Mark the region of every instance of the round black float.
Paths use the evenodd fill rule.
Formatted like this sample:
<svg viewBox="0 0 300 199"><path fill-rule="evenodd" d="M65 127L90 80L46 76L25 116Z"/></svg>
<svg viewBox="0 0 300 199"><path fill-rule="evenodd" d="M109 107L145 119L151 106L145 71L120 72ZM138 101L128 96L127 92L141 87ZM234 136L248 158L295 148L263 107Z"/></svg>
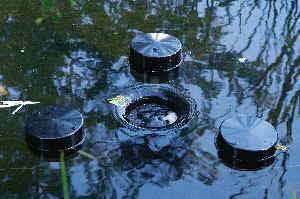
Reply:
<svg viewBox="0 0 300 199"><path fill-rule="evenodd" d="M159 81L162 81L177 77L177 70L180 65L182 61L182 45L180 41L176 38L170 35L163 33L148 33L146 34L138 34L133 40L130 46L130 54L129 58L130 68L131 73L139 80L143 80L148 82L152 82L152 79L159 79Z"/></svg>
<svg viewBox="0 0 300 199"><path fill-rule="evenodd" d="M76 110L66 107L54 106L50 106L35 112L31 114L26 123L26 140L30 148L35 152L42 153L50 156L55 155L62 151L67 153L71 153L79 150L84 142L85 138L85 134L83 130L83 117L81 113Z"/></svg>
<svg viewBox="0 0 300 199"><path fill-rule="evenodd" d="M119 96L119 102L116 104L114 112L117 119L123 124L127 127L134 129L152 131L159 131L168 130L181 127L191 121L195 113L195 103L189 98L181 94L174 89L168 86L159 85L151 84L144 84L134 87L133 87L124 92L124 94Z"/></svg>
<svg viewBox="0 0 300 199"><path fill-rule="evenodd" d="M216 143L218 150L218 154L220 158L224 163L230 167L237 169L244 170L255 170L263 168L273 163L275 159L276 147L278 140L278 134L274 127L268 122L256 117L240 114L236 114L235 116L222 122L219 129L219 132L216 139Z"/></svg>

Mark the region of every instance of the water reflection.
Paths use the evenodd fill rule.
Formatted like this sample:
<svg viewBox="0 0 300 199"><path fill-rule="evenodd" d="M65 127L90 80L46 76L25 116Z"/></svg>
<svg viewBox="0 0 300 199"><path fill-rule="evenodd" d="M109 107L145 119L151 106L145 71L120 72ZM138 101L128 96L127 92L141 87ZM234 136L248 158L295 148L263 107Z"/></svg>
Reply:
<svg viewBox="0 0 300 199"><path fill-rule="evenodd" d="M171 145L165 147L161 150L157 152L154 151L142 140L135 139L135 143L131 142L125 142L120 145L116 142L108 142L114 138L110 138L103 139L98 137L98 141L94 138L96 144L89 148L89 153L97 155L99 163L104 166L103 171L105 174L97 174L98 178L103 178L108 179L104 181L98 181L91 187L104 187L101 189L111 189L113 185L113 192L116 192L119 197L132 198L136 197L139 192L139 188L148 183L152 183L161 187L167 187L173 182L187 176L197 179L208 185L212 185L217 178L218 172L217 168L218 162L217 158L213 155L201 149L191 150L190 147L193 141L197 135L191 134L190 135L173 140ZM96 176L89 174L83 174L87 182L93 182ZM109 198L111 193L112 192L104 192L102 196L104 198ZM103 126L99 128L98 133L103 133ZM81 169L89 173L91 171L82 167ZM74 181L74 187L78 183ZM107 142L101 142L101 140L106 140Z"/></svg>
<svg viewBox="0 0 300 199"><path fill-rule="evenodd" d="M300 89L299 80L299 2L293 1L149 1L145 4L139 1L82 1L72 6L67 3L56 2L55 10L61 12L61 17L53 18L50 13L42 14L40 1L26 1L22 4L16 1L0 2L0 21L1 25L0 40L2 47L0 51L1 62L0 67L1 85L6 85L9 95L1 98L40 101L43 105L54 104L70 104L80 109L84 113L88 138L84 150L97 157L98 161L79 156L67 161L68 173L72 183L72 193L74 197L109 198L152 198L138 191L145 185L151 183L172 189L175 182L186 181L191 175L204 196L209 196L212 190L218 198L291 198L290 187L299 191L298 174L291 166L298 163L297 153L299 136L295 133L298 126ZM118 94L120 90L137 82L128 71L128 45L137 31L148 32L166 32L179 38L185 48L185 60L184 67L180 68L179 77L170 83L194 97L200 108L202 118L199 127L193 131L180 147L168 147L161 153L156 154L143 145L121 146L116 141L115 131L121 127L111 117L111 107L105 100ZM236 111L261 115L279 129L281 142L291 147L291 152L278 157L274 164L262 171L247 173L225 169L218 161L214 141L218 119L230 111ZM31 198L38 197L59 198L61 194L59 171L50 163L40 163L36 160L28 161L30 155L19 142L11 142L0 147L0 168L13 167L19 168L25 162L30 171L0 171L2 181L0 198L22 197ZM10 110L1 110L1 137L16 136L21 140L24 116L35 108L31 107L23 110L15 117L10 116ZM38 17L43 17L42 24L35 23ZM20 179L33 180L28 183L21 183ZM185 192L194 192L189 186ZM158 189L163 193L165 189Z"/></svg>

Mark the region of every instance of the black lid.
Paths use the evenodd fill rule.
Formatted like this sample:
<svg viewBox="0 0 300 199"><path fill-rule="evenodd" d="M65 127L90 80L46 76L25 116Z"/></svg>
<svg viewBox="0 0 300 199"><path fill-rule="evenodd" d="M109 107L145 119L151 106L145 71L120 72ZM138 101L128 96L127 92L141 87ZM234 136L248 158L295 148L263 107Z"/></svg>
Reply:
<svg viewBox="0 0 300 199"><path fill-rule="evenodd" d="M83 117L81 113L76 110L66 107L53 106L49 106L31 114L27 121L26 126L26 139L30 147L31 148L38 151L66 151L75 149L80 147L78 146L83 144L85 137L85 135L82 129L83 125Z"/></svg>
<svg viewBox="0 0 300 199"><path fill-rule="evenodd" d="M167 72L151 73L144 72L140 72L133 70L130 71L133 76L135 79L136 80L141 82L148 83L156 84L168 82L168 81L176 79L178 76L179 69L178 67L172 70Z"/></svg>
<svg viewBox="0 0 300 199"><path fill-rule="evenodd" d="M278 139L278 135L274 127L268 122L256 117L241 114L237 114L231 118L224 121L223 122L220 127L220 130L216 139L216 144L218 151L219 158L223 161L223 163L235 169L246 170L255 170L263 168L273 163L275 156L276 150L276 146Z"/></svg>
<svg viewBox="0 0 300 199"><path fill-rule="evenodd" d="M179 66L182 60L182 45L180 41L176 38L170 35L163 33L149 33L145 34L138 34L133 40L130 46L130 55L129 59L131 70L142 73L143 72L155 73L158 72L165 72L170 71Z"/></svg>
<svg viewBox="0 0 300 199"><path fill-rule="evenodd" d="M169 130L174 128L178 129L187 124L195 115L195 102L190 98L182 94L171 86L159 84L143 84L126 89L121 95L120 95L112 99L116 99L120 102L110 102L116 105L114 109L114 115L125 127L129 127L131 129L146 130L147 134L154 130L156 134L164 133Z"/></svg>
<svg viewBox="0 0 300 199"><path fill-rule="evenodd" d="M272 147L277 143L278 137L277 132L273 126L268 122L256 117L241 114L237 114L231 118L226 120L221 124L220 129L220 133L225 142L235 149L239 149L247 151L263 151L268 150Z"/></svg>

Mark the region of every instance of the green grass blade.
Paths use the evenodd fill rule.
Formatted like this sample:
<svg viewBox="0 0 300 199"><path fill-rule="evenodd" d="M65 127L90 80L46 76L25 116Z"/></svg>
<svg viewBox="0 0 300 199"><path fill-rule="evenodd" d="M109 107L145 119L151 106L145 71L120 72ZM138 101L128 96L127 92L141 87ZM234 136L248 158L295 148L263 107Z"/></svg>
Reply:
<svg viewBox="0 0 300 199"><path fill-rule="evenodd" d="M67 176L67 173L65 165L64 156L64 152L61 152L60 155L60 165L61 175L63 190L64 195L64 199L70 199L69 188Z"/></svg>

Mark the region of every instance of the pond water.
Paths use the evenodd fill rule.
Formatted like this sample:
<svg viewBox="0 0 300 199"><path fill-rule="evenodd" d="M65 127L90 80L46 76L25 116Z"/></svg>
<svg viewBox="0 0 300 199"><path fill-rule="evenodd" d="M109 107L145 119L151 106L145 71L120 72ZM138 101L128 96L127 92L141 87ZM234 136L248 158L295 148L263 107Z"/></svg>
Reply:
<svg viewBox="0 0 300 199"><path fill-rule="evenodd" d="M296 0L200 0L196 1L168 0L131 1L127 0L80 0L76 1L34 0L0 0L0 100L27 100L39 102L39 104L27 105L15 114L12 114L16 107L1 109L0 138L0 198L63 198L64 195L59 162L36 156L28 149L25 140L24 128L26 119L31 112L49 105L69 105L80 111L85 119L84 130L88 137L82 149L83 153L67 158L65 162L71 198L79 198L192 199L196 198L249 199L291 199L300 198L300 157L298 153L300 149L300 36L300 3ZM129 45L135 35L140 33L163 32L177 37L183 43L184 62L180 69L178 78L166 82L195 100L199 114L197 124L181 141L156 153L143 144L143 140L136 140L128 144L120 145L118 139L127 139L124 133L129 130L117 123L112 114L112 105L106 100L120 94L124 88L141 83L130 74L128 61ZM289 150L279 155L271 165L263 169L255 171L240 171L225 166L219 158L215 144L215 138L220 121L235 112L257 115L271 123L278 131L281 144L287 146Z"/></svg>

